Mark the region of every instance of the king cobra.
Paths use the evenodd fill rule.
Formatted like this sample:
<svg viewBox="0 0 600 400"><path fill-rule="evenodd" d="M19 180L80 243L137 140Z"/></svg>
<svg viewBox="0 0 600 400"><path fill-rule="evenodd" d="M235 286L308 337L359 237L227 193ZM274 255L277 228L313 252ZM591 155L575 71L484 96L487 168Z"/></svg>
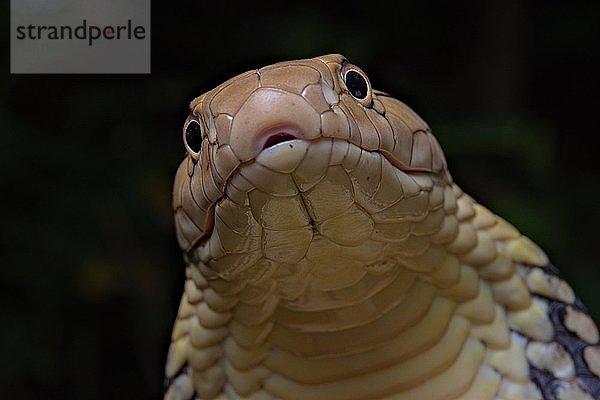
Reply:
<svg viewBox="0 0 600 400"><path fill-rule="evenodd" d="M340 55L328 55L311 59L279 63L239 75L191 101L191 113L182 128L187 154L176 174L173 195L176 233L186 264L186 279L166 363L165 399L260 399L357 400L368 399L579 400L600 399L600 353L598 329L577 297L539 247L504 220L476 202L453 182L443 152L428 126L412 109L388 94L373 89L364 71Z"/></svg>

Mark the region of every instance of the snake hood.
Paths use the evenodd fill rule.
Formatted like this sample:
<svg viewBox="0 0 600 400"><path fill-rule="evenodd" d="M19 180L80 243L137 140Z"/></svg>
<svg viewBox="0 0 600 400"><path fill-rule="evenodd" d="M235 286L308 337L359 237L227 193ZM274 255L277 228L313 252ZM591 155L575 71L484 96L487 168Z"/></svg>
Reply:
<svg viewBox="0 0 600 400"><path fill-rule="evenodd" d="M591 399L600 397L598 331L569 286L560 277L542 250L510 225L474 201L453 183L442 151L427 124L405 104L373 88L365 72L338 54L280 63L236 76L191 102L191 112L182 129L187 154L176 174L173 199L177 237L187 263L185 290L173 332L166 368L166 399L214 398L299 399Z"/></svg>

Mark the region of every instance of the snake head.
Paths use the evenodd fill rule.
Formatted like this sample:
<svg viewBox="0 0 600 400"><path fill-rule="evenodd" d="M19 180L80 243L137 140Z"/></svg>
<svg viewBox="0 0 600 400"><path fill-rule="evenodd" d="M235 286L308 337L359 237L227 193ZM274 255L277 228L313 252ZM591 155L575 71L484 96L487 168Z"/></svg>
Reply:
<svg viewBox="0 0 600 400"><path fill-rule="evenodd" d="M221 275L243 270L262 261L296 264L310 255L311 244L322 238L342 246L357 246L370 240L377 229L377 214L396 207L399 218L422 212L427 202L409 208L404 200L418 195L424 188L413 176L430 176L447 183L451 181L444 156L428 125L404 103L374 89L363 71L340 55L333 54L311 59L279 63L238 75L192 101L190 115L183 126L183 138L188 153L176 175L173 202L178 240L181 247L190 257L208 264L219 262ZM431 191L431 183L424 184Z"/></svg>

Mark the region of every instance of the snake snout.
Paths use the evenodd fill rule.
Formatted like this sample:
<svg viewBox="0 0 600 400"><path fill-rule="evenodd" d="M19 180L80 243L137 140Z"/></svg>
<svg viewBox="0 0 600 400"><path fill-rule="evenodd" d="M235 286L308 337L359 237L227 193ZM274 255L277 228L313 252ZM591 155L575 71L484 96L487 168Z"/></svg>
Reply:
<svg viewBox="0 0 600 400"><path fill-rule="evenodd" d="M278 143L292 139L300 139L309 140L318 138L321 134L320 114L301 96L281 89L264 87L256 90L250 95L233 118L230 131L229 144L240 161L244 162L252 160L263 150Z"/></svg>

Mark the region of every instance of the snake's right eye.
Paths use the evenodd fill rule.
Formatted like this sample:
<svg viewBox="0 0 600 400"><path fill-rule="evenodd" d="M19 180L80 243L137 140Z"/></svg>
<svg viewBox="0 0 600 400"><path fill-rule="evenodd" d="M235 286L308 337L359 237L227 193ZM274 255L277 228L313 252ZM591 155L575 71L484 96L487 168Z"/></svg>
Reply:
<svg viewBox="0 0 600 400"><path fill-rule="evenodd" d="M368 78L364 72L358 67L346 61L342 64L340 72L343 81L349 93L361 104L366 107L371 107L372 103L372 89Z"/></svg>
<svg viewBox="0 0 600 400"><path fill-rule="evenodd" d="M200 123L196 117L191 114L187 119L184 125L184 142L188 151L192 154L190 155L197 157L201 149L202 143L202 132Z"/></svg>

